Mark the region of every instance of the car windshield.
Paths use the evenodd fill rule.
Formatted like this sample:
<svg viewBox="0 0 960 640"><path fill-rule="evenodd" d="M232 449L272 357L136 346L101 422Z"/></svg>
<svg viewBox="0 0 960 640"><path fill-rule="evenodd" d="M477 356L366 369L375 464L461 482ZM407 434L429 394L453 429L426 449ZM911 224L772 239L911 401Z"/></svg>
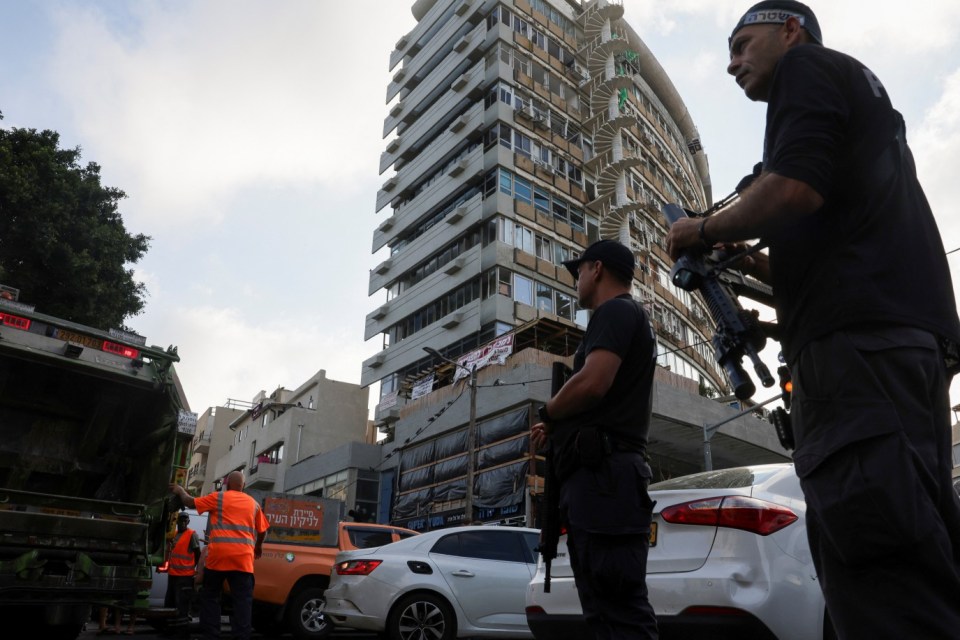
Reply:
<svg viewBox="0 0 960 640"><path fill-rule="evenodd" d="M738 468L715 470L675 478L652 484L647 489L651 491L664 490L699 489L722 489L747 487L762 483L782 470L782 467L740 467Z"/></svg>

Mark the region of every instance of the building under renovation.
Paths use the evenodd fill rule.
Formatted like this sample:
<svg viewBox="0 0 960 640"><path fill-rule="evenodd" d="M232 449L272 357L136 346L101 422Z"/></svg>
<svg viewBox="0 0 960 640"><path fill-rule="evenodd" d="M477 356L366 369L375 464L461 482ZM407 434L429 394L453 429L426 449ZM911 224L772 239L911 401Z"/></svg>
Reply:
<svg viewBox="0 0 960 640"><path fill-rule="evenodd" d="M663 242L667 227L660 210L668 202L702 212L712 201L707 159L694 123L665 71L624 18L623 4L604 0L417 0L412 10L419 23L399 39L389 61L394 76L386 91L385 148L379 165L385 180L375 203L383 218L373 235L373 251L386 256L370 274L369 294L383 297L366 318L365 339L377 341L377 352L363 364L361 385L381 384L375 422L384 436L382 467L393 484L391 520L419 528L444 525L465 519L528 518L542 486L538 465L527 436L535 407L549 397L552 361L569 359L579 342L588 317L577 305L573 279L562 265L598 238L616 238L634 251L638 266L632 293L648 306L658 338L659 372L650 447L653 468L663 477L702 469L707 449L716 467L787 459L769 423L752 415L728 422L711 437L708 427L739 411L719 400L729 395L729 382L714 360L708 312L700 296L674 287ZM473 482L473 514L463 514L468 476Z"/></svg>

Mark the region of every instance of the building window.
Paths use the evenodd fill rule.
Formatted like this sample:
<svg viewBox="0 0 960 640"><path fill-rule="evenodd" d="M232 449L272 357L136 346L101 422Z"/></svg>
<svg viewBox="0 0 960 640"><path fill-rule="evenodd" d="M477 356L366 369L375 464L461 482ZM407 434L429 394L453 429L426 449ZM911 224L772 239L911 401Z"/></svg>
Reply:
<svg viewBox="0 0 960 640"><path fill-rule="evenodd" d="M534 306L533 281L525 277L518 274L514 274L514 300L523 304L530 306Z"/></svg>
<svg viewBox="0 0 960 640"><path fill-rule="evenodd" d="M569 320L573 320L573 302L572 297L567 294L557 290L556 295L556 315Z"/></svg>
<svg viewBox="0 0 960 640"><path fill-rule="evenodd" d="M529 181L518 176L514 177L514 189L515 197L517 200L527 204L531 204L531 186Z"/></svg>
<svg viewBox="0 0 960 640"><path fill-rule="evenodd" d="M553 296L553 288L538 282L536 285L537 297L537 308L550 313L554 313Z"/></svg>
<svg viewBox="0 0 960 640"><path fill-rule="evenodd" d="M551 241L547 238L538 235L536 238L536 254L538 258L549 261L552 261L552 254Z"/></svg>
<svg viewBox="0 0 960 640"><path fill-rule="evenodd" d="M549 214L550 210L550 196L546 191L538 187L534 191L534 205L537 210Z"/></svg>
<svg viewBox="0 0 960 640"><path fill-rule="evenodd" d="M514 246L522 251L533 255L535 253L534 238L533 231L521 225L517 224L514 229L515 233L514 242Z"/></svg>
<svg viewBox="0 0 960 640"><path fill-rule="evenodd" d="M499 280L498 292L500 295L504 295L508 297L512 297L511 272L505 269L501 268L498 271L498 282Z"/></svg>

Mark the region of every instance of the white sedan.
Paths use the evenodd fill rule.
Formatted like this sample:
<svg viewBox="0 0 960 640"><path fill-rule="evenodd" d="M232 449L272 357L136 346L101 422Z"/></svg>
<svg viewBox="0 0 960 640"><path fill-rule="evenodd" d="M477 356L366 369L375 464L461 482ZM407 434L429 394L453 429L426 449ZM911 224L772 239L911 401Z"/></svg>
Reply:
<svg viewBox="0 0 960 640"><path fill-rule="evenodd" d="M329 586L325 593L325 612L337 626L384 633L393 640L449 640L466 637L531 638L524 608L526 590L536 570L539 530L519 527L466 526L432 531L377 548L339 552Z"/></svg>
<svg viewBox="0 0 960 640"><path fill-rule="evenodd" d="M681 477L650 485L649 492L655 503L647 570L648 597L656 613L662 638L683 638L791 640L825 640L834 638L808 545L804 521L805 502L792 464L773 464L717 470ZM528 623L538 640L582 639L586 632L563 536L551 572L551 593L544 593L544 567L541 563L527 593Z"/></svg>

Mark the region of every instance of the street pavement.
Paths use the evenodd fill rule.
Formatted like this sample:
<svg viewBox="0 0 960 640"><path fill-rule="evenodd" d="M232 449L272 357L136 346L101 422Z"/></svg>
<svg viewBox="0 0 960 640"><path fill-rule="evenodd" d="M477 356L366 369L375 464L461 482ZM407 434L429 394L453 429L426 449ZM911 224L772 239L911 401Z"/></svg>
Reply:
<svg viewBox="0 0 960 640"><path fill-rule="evenodd" d="M78 638L82 640L100 640L104 638L112 638L116 640L131 637L140 640L171 640L171 637L162 635L150 625L143 623L138 623L135 628L133 636L129 636L124 633L118 634L99 635L97 630L98 626L96 622L88 622L84 631ZM376 634L344 629L338 629L329 637L339 640L371 640L376 638ZM225 617L222 627L221 638L226 639L230 638L229 625ZM201 636L197 627L197 622L195 618L188 638L200 638ZM256 640L264 640L268 638L274 638L278 636L267 636L254 632L252 638ZM290 640L293 637L289 634L285 634L279 638ZM126 630L127 626L125 622L122 629Z"/></svg>

